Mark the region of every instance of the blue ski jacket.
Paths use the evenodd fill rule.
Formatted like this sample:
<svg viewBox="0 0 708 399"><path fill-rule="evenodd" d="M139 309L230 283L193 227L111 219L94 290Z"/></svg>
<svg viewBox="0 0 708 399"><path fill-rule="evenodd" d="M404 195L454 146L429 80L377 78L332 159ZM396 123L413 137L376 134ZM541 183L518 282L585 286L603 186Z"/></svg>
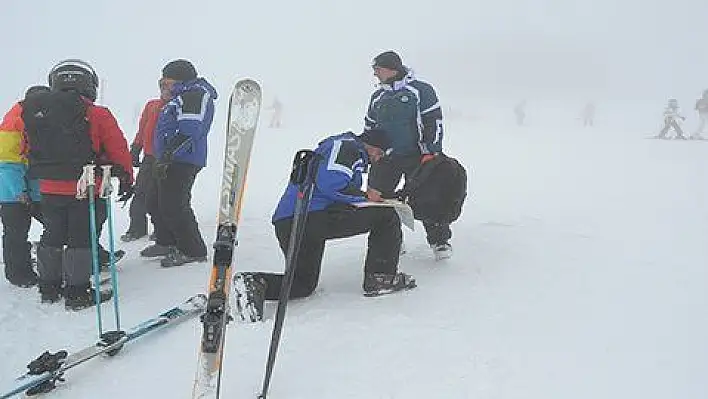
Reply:
<svg viewBox="0 0 708 399"><path fill-rule="evenodd" d="M378 89L371 95L365 120L364 130L379 129L386 132L391 143L392 154L402 156L437 153L442 151L443 129L443 121L442 110L435 91L431 85L415 78L412 70L408 69L406 75L390 83L380 84Z"/></svg>
<svg viewBox="0 0 708 399"><path fill-rule="evenodd" d="M172 90L173 98L163 107L158 119L153 138L153 153L158 160L163 158L165 152L174 151L173 161L192 164L202 167L206 166L207 154L207 138L214 116L214 101L218 96L215 88L202 77L194 80L176 83Z"/></svg>
<svg viewBox="0 0 708 399"><path fill-rule="evenodd" d="M365 194L361 189L363 181L362 176L369 163L369 157L363 145L353 133L347 132L337 135L331 136L320 142L314 152L322 156L319 166L308 212L323 210L335 203L351 204L367 201ZM296 185L289 183L276 208L272 218L273 223L283 219L290 218L294 215L298 189Z"/></svg>

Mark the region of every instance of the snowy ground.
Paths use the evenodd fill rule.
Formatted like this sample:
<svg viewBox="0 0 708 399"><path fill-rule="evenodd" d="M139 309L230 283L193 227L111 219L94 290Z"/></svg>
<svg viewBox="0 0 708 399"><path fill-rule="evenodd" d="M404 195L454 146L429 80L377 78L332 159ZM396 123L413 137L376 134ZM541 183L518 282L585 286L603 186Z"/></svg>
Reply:
<svg viewBox="0 0 708 399"><path fill-rule="evenodd" d="M462 117L447 121L447 149L469 167L471 195L462 218L454 226L454 259L435 264L420 229L405 234L408 252L401 260L401 268L417 276L419 289L397 295L371 299L360 296L364 238L355 238L329 244L320 286L314 298L291 303L271 389L271 398L464 398L487 399L708 398L708 321L704 313L708 302L708 190L706 183L708 142L673 142L642 139L642 134L605 127L584 130L571 123L520 128L495 120L471 121ZM100 359L70 371L67 383L50 395L60 398L127 398L189 398L201 325L195 320L128 345L116 358ZM237 252L236 270L281 270L282 260L268 220L282 189L294 149L312 146L321 135L361 123L357 112L313 123L295 120L281 130L262 128L257 139ZM39 305L37 291L14 288L0 281L0 386L21 372L28 361L45 350L73 349L92 341L95 336L95 312L66 313L62 306ZM164 270L135 256L145 241L120 246L131 253L120 265L122 323L131 325L206 287L208 264ZM261 385L272 322L255 325L230 324L227 337L224 398L254 398ZM198 178L195 196L202 230L208 242L213 238L219 159L216 148L212 166ZM127 211L116 210L117 233L124 232ZM213 133L218 136L222 125L216 124Z"/></svg>

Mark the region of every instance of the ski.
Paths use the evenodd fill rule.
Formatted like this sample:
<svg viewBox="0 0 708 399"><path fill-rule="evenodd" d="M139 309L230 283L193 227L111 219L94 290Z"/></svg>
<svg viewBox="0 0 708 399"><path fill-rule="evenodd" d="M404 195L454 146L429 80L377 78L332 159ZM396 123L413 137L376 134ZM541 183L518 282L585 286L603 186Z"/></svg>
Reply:
<svg viewBox="0 0 708 399"><path fill-rule="evenodd" d="M55 353L45 352L27 366L31 370L14 380L10 387L0 392L0 399L5 399L26 391L28 396L49 392L55 388L57 383L64 381L63 375L66 371L97 357L104 354L112 356L118 353L124 345L148 333L179 322L202 312L206 306L206 295L200 294L189 298L182 303L161 313L155 317L142 322L126 331L113 331L105 333L99 342L72 353L63 350Z"/></svg>
<svg viewBox="0 0 708 399"><path fill-rule="evenodd" d="M243 79L236 82L229 99L226 133L225 153L217 223L216 239L213 245L214 251L213 261L208 288L207 308L201 319L203 326L203 332L199 349L198 362L192 398L220 398L221 374L226 326L230 318L229 294L232 277L231 269L239 219L249 163L262 102L262 94L260 85L252 79Z"/></svg>

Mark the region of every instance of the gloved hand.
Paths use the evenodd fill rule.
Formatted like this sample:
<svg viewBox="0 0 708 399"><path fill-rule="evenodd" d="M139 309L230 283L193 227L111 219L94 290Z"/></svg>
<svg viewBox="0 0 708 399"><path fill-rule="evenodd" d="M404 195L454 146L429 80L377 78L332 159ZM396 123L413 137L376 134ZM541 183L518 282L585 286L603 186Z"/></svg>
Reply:
<svg viewBox="0 0 708 399"><path fill-rule="evenodd" d="M421 162L420 160L421 165L435 158L435 154L424 154L421 158Z"/></svg>
<svg viewBox="0 0 708 399"><path fill-rule="evenodd" d="M142 150L142 147L136 144L132 144L130 148L130 151L132 159L132 163L133 167L139 167L141 163L140 162L140 154Z"/></svg>
<svg viewBox="0 0 708 399"><path fill-rule="evenodd" d="M118 192L119 199L118 197L118 202L122 202L124 203L128 201L134 194L134 186L126 179L121 179Z"/></svg>

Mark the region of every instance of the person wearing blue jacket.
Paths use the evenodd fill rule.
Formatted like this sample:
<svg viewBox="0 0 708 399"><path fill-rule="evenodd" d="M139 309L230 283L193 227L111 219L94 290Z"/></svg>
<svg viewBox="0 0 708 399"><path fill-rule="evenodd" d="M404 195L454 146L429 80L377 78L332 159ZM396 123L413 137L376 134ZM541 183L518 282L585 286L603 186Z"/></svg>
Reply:
<svg viewBox="0 0 708 399"><path fill-rule="evenodd" d="M3 227L3 235L2 240L4 271L6 279L13 285L21 287L31 287L37 285L38 277L34 270L31 258L31 244L27 241L32 218L42 221L39 203L40 197L38 180L27 178L27 160L24 154L25 147L23 138L24 124L21 117L22 111L22 101L16 103L5 115L0 126L0 217ZM32 86L26 91L25 98L40 93L50 91L48 86Z"/></svg>
<svg viewBox="0 0 708 399"><path fill-rule="evenodd" d="M384 197L391 198L396 197L394 192L402 177L408 178L424 163L432 159L443 151L443 119L442 110L433 86L416 78L412 70L404 65L399 55L392 51L386 51L375 57L372 65L375 76L379 79L380 85L370 98L364 125L365 130L376 129L384 131L392 142L392 151L378 163L372 166L368 180L369 186L381 192ZM433 220L423 220L428 242L437 260L451 257L452 248L449 242L452 235L449 224L443 221Z"/></svg>
<svg viewBox="0 0 708 399"><path fill-rule="evenodd" d="M383 199L373 190L362 191L362 175L370 164L379 162L390 143L381 131L368 131L358 136L350 132L327 137L318 144L315 152L321 156L297 262L290 297L292 299L310 296L315 290L318 283L325 246L328 240L350 237L368 233L368 244L364 268L363 290L366 296L381 295L415 287L415 278L398 270L399 255L402 239L401 222L394 208L379 206L358 207L354 205L370 201L379 202ZM236 274L234 285L240 298L246 302L244 306L253 310L251 321L262 319L263 301L278 299L283 277L282 273L245 272ZM294 184L289 183L274 212L272 220L279 245L285 256L288 249L298 189Z"/></svg>
<svg viewBox="0 0 708 399"><path fill-rule="evenodd" d="M147 257L165 256L161 261L161 267L171 267L193 262L202 262L207 260L207 250L191 206L191 193L197 174L206 165L208 150L207 141L214 115L214 101L217 97L216 89L202 77L198 77L195 67L187 60L180 59L169 62L163 69L161 84L170 85L172 97L163 107L153 134L153 153L156 160L153 170L158 183L154 195L148 198L149 207L158 209L153 218L156 239L155 243L141 251L141 255Z"/></svg>

